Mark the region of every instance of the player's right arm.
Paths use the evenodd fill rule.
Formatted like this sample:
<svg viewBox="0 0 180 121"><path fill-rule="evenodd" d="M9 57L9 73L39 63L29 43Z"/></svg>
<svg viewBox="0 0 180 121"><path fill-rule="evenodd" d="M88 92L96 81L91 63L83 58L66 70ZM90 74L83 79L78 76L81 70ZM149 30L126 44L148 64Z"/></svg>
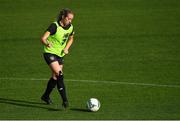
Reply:
<svg viewBox="0 0 180 121"><path fill-rule="evenodd" d="M48 47L51 47L51 42L50 44L47 40L48 36L49 38L50 32L48 31L47 30L41 38L41 40L42 44L43 44Z"/></svg>
<svg viewBox="0 0 180 121"><path fill-rule="evenodd" d="M52 47L52 43L48 42L47 39L50 35L54 35L56 33L57 27L55 23L52 23L48 28L47 30L41 38L41 40L42 44L43 44L48 47Z"/></svg>

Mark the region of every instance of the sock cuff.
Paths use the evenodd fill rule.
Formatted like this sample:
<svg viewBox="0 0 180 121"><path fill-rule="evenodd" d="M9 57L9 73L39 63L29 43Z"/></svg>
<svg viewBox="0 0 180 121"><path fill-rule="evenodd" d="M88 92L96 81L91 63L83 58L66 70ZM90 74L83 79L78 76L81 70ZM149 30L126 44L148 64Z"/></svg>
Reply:
<svg viewBox="0 0 180 121"><path fill-rule="evenodd" d="M60 72L58 76L55 77L57 77L57 81L62 81L64 79L64 75L61 73Z"/></svg>
<svg viewBox="0 0 180 121"><path fill-rule="evenodd" d="M56 80L52 77L49 79L52 81L58 81Z"/></svg>

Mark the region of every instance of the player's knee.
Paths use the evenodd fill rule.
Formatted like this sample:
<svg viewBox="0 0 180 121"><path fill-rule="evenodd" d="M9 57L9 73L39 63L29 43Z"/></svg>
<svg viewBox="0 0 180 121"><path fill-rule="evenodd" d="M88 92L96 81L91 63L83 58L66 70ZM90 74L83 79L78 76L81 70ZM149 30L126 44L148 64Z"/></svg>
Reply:
<svg viewBox="0 0 180 121"><path fill-rule="evenodd" d="M59 74L58 70L56 73L55 71L55 75L58 76Z"/></svg>
<svg viewBox="0 0 180 121"><path fill-rule="evenodd" d="M59 74L59 72L55 72L54 75L57 77Z"/></svg>

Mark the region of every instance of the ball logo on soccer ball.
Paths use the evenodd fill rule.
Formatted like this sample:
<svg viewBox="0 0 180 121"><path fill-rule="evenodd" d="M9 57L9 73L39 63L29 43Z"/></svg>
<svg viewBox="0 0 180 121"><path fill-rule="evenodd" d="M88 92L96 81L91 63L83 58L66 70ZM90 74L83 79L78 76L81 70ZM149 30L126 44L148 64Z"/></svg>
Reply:
<svg viewBox="0 0 180 121"><path fill-rule="evenodd" d="M98 99L94 98L90 98L87 102L87 106L88 110L94 112L98 111L100 107L100 103Z"/></svg>

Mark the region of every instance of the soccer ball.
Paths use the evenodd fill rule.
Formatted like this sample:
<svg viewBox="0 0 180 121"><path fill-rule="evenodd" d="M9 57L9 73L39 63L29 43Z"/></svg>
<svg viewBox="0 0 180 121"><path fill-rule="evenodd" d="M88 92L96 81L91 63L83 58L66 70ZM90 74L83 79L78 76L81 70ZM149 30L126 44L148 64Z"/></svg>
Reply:
<svg viewBox="0 0 180 121"><path fill-rule="evenodd" d="M98 99L94 98L90 98L87 102L87 106L88 110L92 111L93 112L94 112L98 111L100 107L100 103Z"/></svg>

